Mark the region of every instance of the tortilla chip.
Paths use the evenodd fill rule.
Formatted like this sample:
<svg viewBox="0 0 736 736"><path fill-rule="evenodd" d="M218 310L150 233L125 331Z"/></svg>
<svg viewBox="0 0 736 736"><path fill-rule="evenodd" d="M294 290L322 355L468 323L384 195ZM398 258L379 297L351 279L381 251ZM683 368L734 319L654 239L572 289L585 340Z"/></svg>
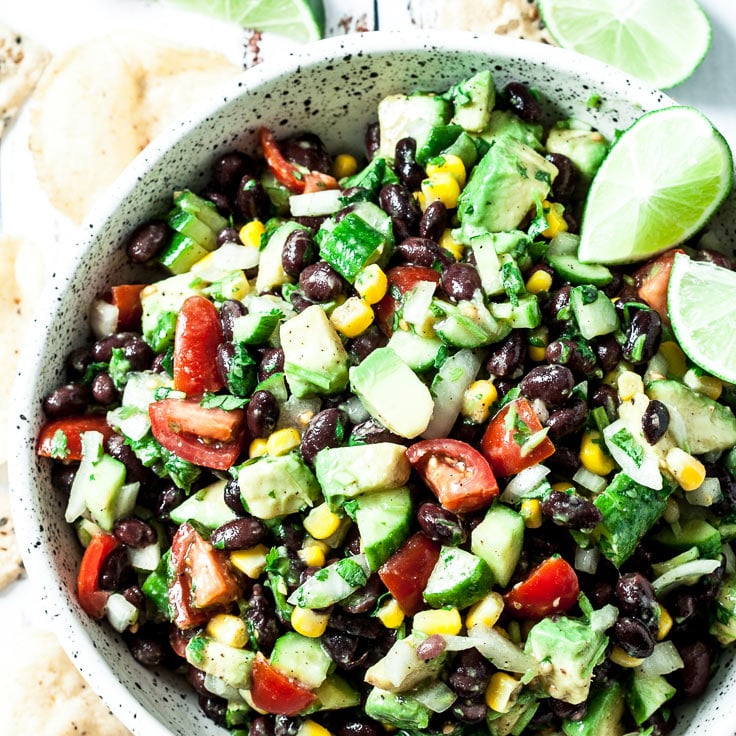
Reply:
<svg viewBox="0 0 736 736"><path fill-rule="evenodd" d="M10 513L9 499L6 493L0 496L0 590L1 590L22 577L24 573L23 563L15 541L14 527Z"/></svg>
<svg viewBox="0 0 736 736"><path fill-rule="evenodd" d="M79 224L94 202L143 148L159 133L177 120L184 118L201 100L209 98L214 89L234 78L241 71L221 54L199 49L179 46L134 34L126 33L90 41L72 49L51 62L37 88L32 112L30 144L39 180L54 206Z"/></svg>
<svg viewBox="0 0 736 736"><path fill-rule="evenodd" d="M33 90L50 58L48 51L25 36L16 32L5 24L0 23L0 138L3 134L5 129L16 115L21 106Z"/></svg>
<svg viewBox="0 0 736 736"><path fill-rule="evenodd" d="M7 718L2 718L2 734L31 734L38 736L131 736L129 732L92 691L74 667L53 634L36 628L20 628L6 633L0 638L3 648L4 665L0 670L0 690L3 694L4 705L0 709L9 711Z"/></svg>

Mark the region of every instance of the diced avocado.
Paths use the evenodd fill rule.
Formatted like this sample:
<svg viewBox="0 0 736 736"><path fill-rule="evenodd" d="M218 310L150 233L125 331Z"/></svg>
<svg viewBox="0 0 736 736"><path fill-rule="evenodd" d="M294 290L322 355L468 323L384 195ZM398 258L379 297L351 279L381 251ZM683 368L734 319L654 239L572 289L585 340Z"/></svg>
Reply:
<svg viewBox="0 0 736 736"><path fill-rule="evenodd" d="M458 216L464 233L468 238L483 232L499 232L516 229L529 211L539 199L545 199L557 174L557 168L529 146L511 137L503 137L493 141L489 150L472 171L469 181L460 196L458 204Z"/></svg>
<svg viewBox="0 0 736 736"><path fill-rule="evenodd" d="M481 286L486 296L494 296L504 293L504 286L501 279L501 272L502 264L499 254L509 254L513 256L519 253L525 253L531 241L528 235L522 231L512 230L508 232L492 233L484 233L471 238L470 243L476 261L476 265L481 281Z"/></svg>
<svg viewBox="0 0 736 736"><path fill-rule="evenodd" d="M177 316L185 300L191 296L202 294L201 288L204 284L201 280L188 273L182 273L146 286L142 291L140 296L142 309L142 333L145 341L157 352L162 352L173 339Z"/></svg>
<svg viewBox="0 0 736 736"><path fill-rule="evenodd" d="M405 485L410 477L411 467L406 457L405 446L384 441L383 443L357 445L335 448L326 448L317 453L314 462L315 472L326 501L333 510L339 509L346 499L373 492L396 489Z"/></svg>
<svg viewBox="0 0 736 736"><path fill-rule="evenodd" d="M453 121L467 131L479 133L487 128L490 122L491 112L495 104L496 91L494 81L489 70L484 70L465 80L453 86L447 93L454 105L454 114Z"/></svg>
<svg viewBox="0 0 736 736"><path fill-rule="evenodd" d="M488 124L481 134L481 138L491 143L503 137L509 137L515 139L539 152L544 151L541 141L544 131L542 125L524 122L520 117L509 111L495 110L490 113Z"/></svg>
<svg viewBox="0 0 736 736"><path fill-rule="evenodd" d="M323 648L319 639L307 637L293 631L289 631L278 638L275 643L270 658L270 663L273 667L289 677L298 680L311 689L319 688L323 683L332 664L332 660Z"/></svg>
<svg viewBox="0 0 736 736"><path fill-rule="evenodd" d="M680 382L673 380L658 380L649 384L647 391L648 398L660 400L671 413L677 412L682 419L685 427L687 444L690 452L697 455L710 452L728 450L736 444L736 418L730 408L702 394L697 393Z"/></svg>
<svg viewBox="0 0 736 736"><path fill-rule="evenodd" d="M169 515L172 521L179 525L192 520L197 522L207 529L213 530L224 524L237 518L237 514L225 503L224 496L225 480L219 480L193 494L178 506L171 510Z"/></svg>
<svg viewBox="0 0 736 736"><path fill-rule="evenodd" d="M281 258L284 245L289 235L296 230L304 228L295 221L286 221L275 229L261 251L255 286L257 293L262 294L294 280L284 271Z"/></svg>
<svg viewBox="0 0 736 736"><path fill-rule="evenodd" d="M473 604L485 596L493 584L493 574L487 563L476 555L456 547L442 546L438 560L430 575L423 593L424 600L433 607L453 606L459 608L464 608Z"/></svg>
<svg viewBox="0 0 736 736"><path fill-rule="evenodd" d="M364 709L367 716L383 723L402 729L423 730L428 727L431 713L429 708L407 694L396 694L374 687L370 692L365 702Z"/></svg>
<svg viewBox="0 0 736 736"><path fill-rule="evenodd" d="M611 299L592 285L575 286L570 293L570 305L582 336L587 340L613 332L620 326L616 310Z"/></svg>
<svg viewBox="0 0 736 736"><path fill-rule="evenodd" d="M424 145L432 128L449 123L452 115L452 104L442 97L429 94L418 93L409 95L398 94L385 97L378 104L378 118L380 133L380 147L377 155L393 161L395 154L395 147L399 140L409 137L415 139L417 151Z"/></svg>
<svg viewBox="0 0 736 736"><path fill-rule="evenodd" d="M171 241L158 256L158 261L172 273L178 275L189 271L192 266L206 256L209 252L206 247L192 238L177 231L172 237Z"/></svg>
<svg viewBox="0 0 736 736"><path fill-rule="evenodd" d="M730 573L723 579L716 601L715 614L710 626L710 632L724 648L736 641L736 574Z"/></svg>
<svg viewBox="0 0 736 736"><path fill-rule="evenodd" d="M549 153L556 153L564 155L572 161L579 173L578 188L578 193L583 194L587 189L593 177L608 153L609 143L600 132L592 130L586 126L571 127L571 122L559 123L549 132L546 142L546 148Z"/></svg>
<svg viewBox="0 0 736 736"><path fill-rule="evenodd" d="M314 712L322 710L335 710L345 708L354 707L360 704L360 695L348 682L338 675L334 674L329 674L321 685L314 691L317 697L317 701L313 708ZM312 708L307 712L312 712Z"/></svg>
<svg viewBox="0 0 736 736"><path fill-rule="evenodd" d="M357 555L340 559L326 567L321 568L313 575L309 577L288 597L287 602L292 605L310 609L323 609L338 603L366 584L369 574L368 565L364 555Z"/></svg>
<svg viewBox="0 0 736 736"><path fill-rule="evenodd" d="M413 633L396 641L386 655L367 670L365 676L365 681L381 689L396 693L412 690L421 684L436 678L441 671L447 656L445 652L436 657L428 659L421 659L417 654L417 647L425 639L423 635Z"/></svg>
<svg viewBox="0 0 736 736"><path fill-rule="evenodd" d="M306 507L314 505L320 495L320 488L313 474L298 454L293 452L280 456L263 456L240 466L238 473L238 483L244 505L251 514L261 519L269 519L297 512Z"/></svg>
<svg viewBox="0 0 736 736"><path fill-rule="evenodd" d="M479 157L478 151L475 140L467 132L462 132L452 144L439 153L442 155L456 155L461 159L467 172L476 164Z"/></svg>
<svg viewBox="0 0 736 736"><path fill-rule="evenodd" d="M655 535L655 539L662 544L678 552L683 552L693 547L697 547L702 558L720 558L722 551L722 542L720 532L705 520L698 518L692 518L680 522L676 531L671 527L666 527Z"/></svg>
<svg viewBox="0 0 736 736"><path fill-rule="evenodd" d="M525 525L521 515L509 507L499 503L490 508L484 518L473 530L471 536L471 552L485 561L492 571L495 580L502 588L507 585L512 575L520 556L523 545Z"/></svg>
<svg viewBox="0 0 736 736"><path fill-rule="evenodd" d="M282 324L280 330L281 347L284 353L284 368L288 384L293 394L300 398L316 394L332 394L344 389L348 382L348 355L339 336L322 308L317 305L313 305Z"/></svg>
<svg viewBox="0 0 736 736"><path fill-rule="evenodd" d="M472 349L488 345L501 339L508 333L509 329L495 318L482 299L475 297L471 300L462 300L456 305L440 299L434 299L431 306L432 312L441 317L434 323L434 330L446 344L451 346Z"/></svg>
<svg viewBox="0 0 736 736"><path fill-rule="evenodd" d="M626 696L626 703L637 725L641 725L645 721L674 696L676 689L661 675L644 675L634 670Z"/></svg>
<svg viewBox="0 0 736 736"><path fill-rule="evenodd" d="M236 648L225 645L203 634L196 634L186 645L186 660L193 666L209 674L220 678L233 687L240 689L246 689L250 686L252 666L255 656L254 652L244 649Z"/></svg>
<svg viewBox="0 0 736 736"><path fill-rule="evenodd" d="M434 406L430 391L417 375L398 356L391 348L383 347L373 351L359 364L351 368L349 372L351 389L359 398L369 414L394 433L410 439L416 437L426 429L430 421Z"/></svg>
<svg viewBox="0 0 736 736"><path fill-rule="evenodd" d="M432 159L440 155L442 151L452 145L463 131L459 125L453 124L432 127L423 146L417 149L415 158L417 163L421 166L425 166Z"/></svg>
<svg viewBox="0 0 736 736"><path fill-rule="evenodd" d="M412 370L420 372L428 370L434 367L440 354L445 350L444 343L437 337L427 337L411 331L397 329L392 334L388 342L387 347L391 348Z"/></svg>
<svg viewBox="0 0 736 736"><path fill-rule="evenodd" d="M169 226L175 231L186 237L190 238L210 252L216 247L216 235L214 231L194 214L176 207L169 216L168 221Z"/></svg>
<svg viewBox="0 0 736 736"><path fill-rule="evenodd" d="M563 616L544 618L534 625L529 632L525 646L525 652L532 655L540 664L540 684L548 695L572 704L582 703L587 699L589 692L594 668L604 660L608 639L606 635L586 621Z"/></svg>
<svg viewBox="0 0 736 736"><path fill-rule="evenodd" d="M360 533L362 551L365 555L371 571L376 571L401 544L408 535L413 514L411 496L408 488L403 487L393 490L386 490L358 496L355 501L354 518Z"/></svg>
<svg viewBox="0 0 736 736"><path fill-rule="evenodd" d="M388 246L387 237L354 212L350 212L329 228L321 227L317 234L320 257L345 278L348 282L353 283L358 273L366 266L378 260Z"/></svg>
<svg viewBox="0 0 736 736"><path fill-rule="evenodd" d="M624 694L621 685L615 681L611 681L604 687L599 687L593 690L589 698L585 715L579 720L564 719L562 729L566 736L622 736L625 730L622 721L625 707Z"/></svg>
<svg viewBox="0 0 736 736"><path fill-rule="evenodd" d="M521 736L538 709L540 701L530 689L523 689L515 701L505 713L489 710L486 717L487 724L490 736Z"/></svg>
<svg viewBox="0 0 736 736"><path fill-rule="evenodd" d="M182 210L194 214L216 234L228 226L228 221L218 213L215 205L212 201L206 200L189 190L182 190L174 193L174 204Z"/></svg>
<svg viewBox="0 0 736 736"><path fill-rule="evenodd" d="M375 155L371 160L363 169L352 176L344 178L340 180L340 185L343 190L354 188L358 188L366 190L372 194L377 194L378 190L386 183L384 180L387 170L390 171L385 158Z"/></svg>

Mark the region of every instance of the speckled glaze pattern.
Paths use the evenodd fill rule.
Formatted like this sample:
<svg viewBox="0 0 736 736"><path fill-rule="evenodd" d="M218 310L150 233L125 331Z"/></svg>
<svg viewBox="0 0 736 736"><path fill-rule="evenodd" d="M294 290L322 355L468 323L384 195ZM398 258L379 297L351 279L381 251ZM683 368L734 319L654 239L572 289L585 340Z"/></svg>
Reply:
<svg viewBox="0 0 736 736"><path fill-rule="evenodd" d="M167 211L173 189L202 184L214 155L232 148L253 149L258 126L267 125L279 135L306 129L319 133L331 151L361 152L365 125L374 119L377 102L387 94L416 90L440 90L482 69L490 68L499 88L512 80L526 83L538 89L550 119L573 116L586 120L609 136L631 124L642 112L675 104L666 94L652 90L597 62L549 46L491 36L480 37L462 33L367 33L323 41L277 63L264 64L247 71L229 95L203 103L201 118L183 121L147 148L118 181L109 196L80 231L74 260L56 274L30 340L16 384L12 431L11 488L14 518L26 565L46 615L80 671L113 711L137 736L207 736L226 733L201 714L187 686L168 673L147 671L133 660L121 638L106 625L89 619L81 611L73 593L81 553L75 535L63 520L64 501L51 485L49 464L34 455L35 436L42 421L41 398L62 379L65 355L88 339L87 307L96 294L134 275L122 245L135 226L149 217ZM707 696L679 716L677 736L734 736L732 703L736 697L733 651L724 656ZM734 205L731 198L715 219L713 230L719 242L736 243ZM585 103L594 92L603 99L599 108L589 109Z"/></svg>

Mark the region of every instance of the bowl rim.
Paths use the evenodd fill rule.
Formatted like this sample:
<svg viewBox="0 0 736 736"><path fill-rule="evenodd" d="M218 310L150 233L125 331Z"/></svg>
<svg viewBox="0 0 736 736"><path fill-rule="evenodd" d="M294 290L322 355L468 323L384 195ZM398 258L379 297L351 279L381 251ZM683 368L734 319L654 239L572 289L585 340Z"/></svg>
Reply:
<svg viewBox="0 0 736 736"><path fill-rule="evenodd" d="M18 542L35 596L46 613L49 625L60 638L60 644L113 713L134 733L147 736L171 736L172 732L153 714L145 710L130 688L124 686L97 649L89 644L88 629L97 622L82 620L64 600L58 577L48 562L50 551L33 542L41 521L38 508L28 515L34 496L32 467L37 423L40 413L34 401L34 388L48 330L59 310L58 297L68 286L80 264L108 222L144 176L177 141L205 123L208 117L251 89L350 53L368 56L435 50L439 53L476 53L498 60L525 58L532 66L545 67L580 76L582 61L586 68L585 76L605 80L605 88L619 91L631 103L644 111L676 104L671 97L606 64L554 46L507 37L458 31L405 30L401 31L372 31L325 39L300 48L277 60L268 60L243 72L236 81L212 94L197 110L165 131L147 146L125 170L90 212L74 237L74 255L58 267L44 290L19 365L14 385L10 419L10 434L13 449L8 464L11 503Z"/></svg>

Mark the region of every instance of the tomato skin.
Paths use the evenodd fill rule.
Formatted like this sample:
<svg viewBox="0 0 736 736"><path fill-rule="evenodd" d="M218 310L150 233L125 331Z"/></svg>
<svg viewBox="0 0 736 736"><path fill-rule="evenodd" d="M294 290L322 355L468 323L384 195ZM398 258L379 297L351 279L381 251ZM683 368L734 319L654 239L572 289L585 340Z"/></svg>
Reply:
<svg viewBox="0 0 736 736"><path fill-rule="evenodd" d="M140 329L142 313L142 307L140 297L141 291L145 288L146 284L125 284L111 287L111 303L118 308L118 316L117 331L127 331Z"/></svg>
<svg viewBox="0 0 736 736"><path fill-rule="evenodd" d="M408 539L379 569L379 576L406 615L412 616L423 607L423 593L430 575L439 557L441 547L419 531Z"/></svg>
<svg viewBox="0 0 736 736"><path fill-rule="evenodd" d="M571 565L559 556L552 556L533 569L524 580L513 587L504 596L505 603L516 617L531 620L539 620L553 614L566 612L577 602L580 591L578 577Z"/></svg>
<svg viewBox="0 0 736 736"><path fill-rule="evenodd" d="M104 617L106 604L111 594L109 591L104 591L99 588L99 575L103 564L109 555L119 546L119 542L112 534L100 533L92 537L84 553L79 569L77 583L77 595L82 608L91 618L100 619Z"/></svg>
<svg viewBox="0 0 736 736"><path fill-rule="evenodd" d="M302 684L278 671L269 663L261 652L257 652L253 663L251 689L251 698L255 707L265 712L289 716L294 716L308 707L316 700L316 695Z"/></svg>
<svg viewBox="0 0 736 736"><path fill-rule="evenodd" d="M38 436L36 452L39 456L48 457L70 462L82 460L81 434L87 431L98 431L103 435L105 443L115 432L107 422L105 415L91 414L90 415L72 416L50 421L43 425ZM66 435L68 453L65 458L57 457L53 454L54 436L57 431L61 431Z"/></svg>
<svg viewBox="0 0 736 736"><path fill-rule="evenodd" d="M667 294L670 276L675 255L684 252L680 249L673 249L662 254L636 271L634 277L638 297L658 313L665 324L669 324Z"/></svg>
<svg viewBox="0 0 736 736"><path fill-rule="evenodd" d="M191 402L197 407L185 409L193 415L186 419L188 427L201 427L210 436L182 432L176 420L177 412L184 414L179 406L171 406L184 402L174 399L165 399L149 403L149 416L151 420L151 430L156 440L164 447L182 459L212 469L227 470L237 461L245 442L245 432L241 429L244 415L238 409L241 425L231 431L226 428L218 428L216 423L221 414L231 414L220 409L209 409L202 407L197 402ZM218 440L214 435L225 436L228 432L232 438L228 441ZM205 442L201 440L202 436L213 441Z"/></svg>
<svg viewBox="0 0 736 736"><path fill-rule="evenodd" d="M177 320L174 343L173 374L174 388L189 395L200 395L206 392L216 392L224 386L216 364L217 347L223 341L219 316L215 305L203 296L193 295L184 301Z"/></svg>
<svg viewBox="0 0 736 736"><path fill-rule="evenodd" d="M525 455L521 455L521 446L515 437L519 429L515 427L507 428L506 424L509 411L514 410L518 419L525 425L530 435L543 429L538 417L529 403L525 398L521 397L503 407L491 420L481 440L482 452L488 460L494 473L498 478L515 474L542 461L554 453L555 447L546 435L540 443Z"/></svg>
<svg viewBox="0 0 736 736"><path fill-rule="evenodd" d="M374 310L378 324L384 333L388 336L392 335L394 313L399 305L391 290L397 290L402 296L412 289L421 281L430 281L438 285L440 280L440 274L432 268L413 265L401 265L390 269L386 273L389 286L387 293L379 302L374 305Z"/></svg>
<svg viewBox="0 0 736 736"><path fill-rule="evenodd" d="M189 433L210 440L229 442L236 438L245 421L245 413L242 409L226 410L219 408L204 408L197 399L165 399L155 402L157 406L156 411L165 414L168 425L174 431L178 433Z"/></svg>
<svg viewBox="0 0 736 736"><path fill-rule="evenodd" d="M467 443L452 439L431 439L418 442L410 446L406 452L407 459L433 493L437 496L442 506L455 513L466 513L478 511L489 506L498 493L499 488L492 470L488 462L480 453Z"/></svg>

